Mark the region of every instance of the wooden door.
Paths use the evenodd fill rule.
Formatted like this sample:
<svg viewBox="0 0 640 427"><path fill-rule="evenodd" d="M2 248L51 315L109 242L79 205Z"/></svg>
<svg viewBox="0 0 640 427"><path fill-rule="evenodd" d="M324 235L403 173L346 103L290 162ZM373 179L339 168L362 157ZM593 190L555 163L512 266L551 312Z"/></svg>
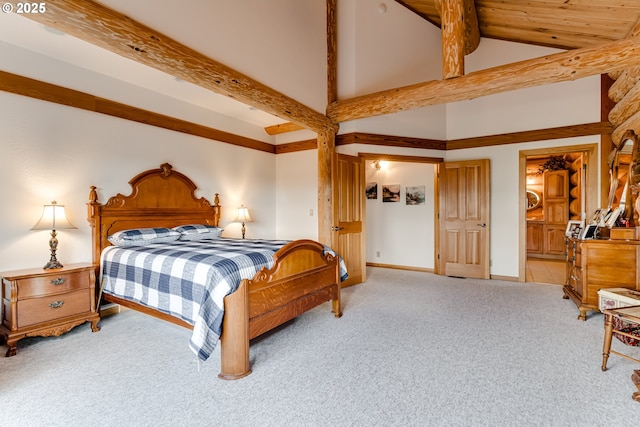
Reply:
<svg viewBox="0 0 640 427"><path fill-rule="evenodd" d="M332 165L332 170L334 222L332 237L332 246L344 259L348 270L349 278L341 285L344 287L360 283L366 280L365 245L363 227L363 212L364 190L362 163L361 158L335 153Z"/></svg>
<svg viewBox="0 0 640 427"><path fill-rule="evenodd" d="M490 275L490 247L489 243L490 227L490 172L488 159L470 161L440 163L438 176L439 186L439 239L440 243L439 262L439 273L444 275L488 279Z"/></svg>
<svg viewBox="0 0 640 427"><path fill-rule="evenodd" d="M567 170L560 170L556 171L548 171L544 173L543 195L544 217L546 224L566 226L569 218L569 179Z"/></svg>

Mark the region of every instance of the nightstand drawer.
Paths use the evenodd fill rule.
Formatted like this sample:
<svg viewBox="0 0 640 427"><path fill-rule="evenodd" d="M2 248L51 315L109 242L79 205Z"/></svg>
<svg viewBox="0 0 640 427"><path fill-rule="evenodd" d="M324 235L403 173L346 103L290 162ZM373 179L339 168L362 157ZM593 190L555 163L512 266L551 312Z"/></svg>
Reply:
<svg viewBox="0 0 640 427"><path fill-rule="evenodd" d="M49 295L73 290L86 288L90 286L90 279L89 272L85 270L70 272L61 272L52 276L51 274L38 277L33 277L18 279L18 300L41 295Z"/></svg>
<svg viewBox="0 0 640 427"><path fill-rule="evenodd" d="M22 328L39 323L50 321L78 314L91 312L91 292L85 288L77 291L56 295L22 300L17 302L17 327Z"/></svg>

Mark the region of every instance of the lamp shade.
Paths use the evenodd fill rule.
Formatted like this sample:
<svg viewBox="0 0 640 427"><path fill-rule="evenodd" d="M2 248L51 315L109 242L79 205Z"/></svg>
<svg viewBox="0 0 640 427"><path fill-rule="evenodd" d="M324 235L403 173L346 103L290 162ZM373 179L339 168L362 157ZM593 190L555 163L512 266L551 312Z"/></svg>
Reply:
<svg viewBox="0 0 640 427"><path fill-rule="evenodd" d="M239 207L237 211L237 215L234 221L235 222L239 222L243 223L252 222L252 220L250 216L247 208L242 205Z"/></svg>
<svg viewBox="0 0 640 427"><path fill-rule="evenodd" d="M64 205L58 205L54 200L48 205L44 205L42 216L39 220L30 230L48 230L71 229L77 228L71 224L66 217Z"/></svg>

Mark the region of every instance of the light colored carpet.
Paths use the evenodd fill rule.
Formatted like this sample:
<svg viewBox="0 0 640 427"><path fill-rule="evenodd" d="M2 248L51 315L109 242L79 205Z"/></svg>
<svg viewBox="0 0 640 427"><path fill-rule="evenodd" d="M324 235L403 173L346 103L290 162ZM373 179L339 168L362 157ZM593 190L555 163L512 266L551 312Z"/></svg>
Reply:
<svg viewBox="0 0 640 427"><path fill-rule="evenodd" d="M367 283L343 290L343 318L332 317L329 302L303 315L268 336L251 343L252 375L232 382L218 380L219 352L199 368L195 358L188 348L189 331L132 311L102 319L102 331L93 334L85 324L58 338L29 338L20 342L16 357L0 359L0 425L37 426L286 426L361 426L368 425L477 426L636 426L640 424L640 404L630 397L636 389L629 377L640 365L612 354L607 372L600 371L603 323L602 314L591 315L586 322L577 320L578 311L572 302L562 299L561 286L449 278L426 273L369 268ZM639 357L638 351L614 341L614 345Z"/></svg>

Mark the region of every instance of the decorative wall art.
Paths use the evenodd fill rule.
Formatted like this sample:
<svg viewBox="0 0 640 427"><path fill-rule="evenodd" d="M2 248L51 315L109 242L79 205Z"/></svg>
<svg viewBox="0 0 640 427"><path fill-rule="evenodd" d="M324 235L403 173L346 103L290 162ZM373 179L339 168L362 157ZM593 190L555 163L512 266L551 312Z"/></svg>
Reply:
<svg viewBox="0 0 640 427"><path fill-rule="evenodd" d="M421 205L425 203L425 186L424 185L420 186L406 186L406 205Z"/></svg>
<svg viewBox="0 0 640 427"><path fill-rule="evenodd" d="M368 182L370 183L366 183L366 198L369 199L377 199L378 197L378 186L377 182Z"/></svg>
<svg viewBox="0 0 640 427"><path fill-rule="evenodd" d="M400 202L400 184L383 184L382 187L382 194L383 202Z"/></svg>

